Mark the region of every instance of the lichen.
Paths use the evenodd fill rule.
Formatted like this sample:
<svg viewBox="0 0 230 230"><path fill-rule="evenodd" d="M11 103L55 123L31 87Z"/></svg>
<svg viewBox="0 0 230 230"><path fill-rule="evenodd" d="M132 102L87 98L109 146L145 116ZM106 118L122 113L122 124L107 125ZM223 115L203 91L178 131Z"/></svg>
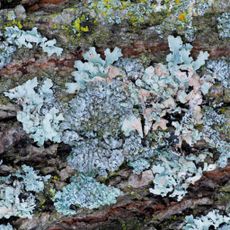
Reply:
<svg viewBox="0 0 230 230"><path fill-rule="evenodd" d="M13 55L16 49L14 46L10 46L7 42L0 42L0 69L2 68L11 62L12 55Z"/></svg>
<svg viewBox="0 0 230 230"><path fill-rule="evenodd" d="M112 140L111 142L113 146L108 145L111 143L100 142L96 139L92 139L88 141L80 141L73 146L72 152L67 161L68 161L69 165L80 172L86 173L90 175L96 175L98 174L102 176L107 176L107 172L113 172L119 169L119 167L123 164L124 160L124 156L121 150L119 149L121 145L120 141Z"/></svg>
<svg viewBox="0 0 230 230"><path fill-rule="evenodd" d="M36 206L36 200L35 193L40 192L44 190L44 183L47 182L50 177L49 175L45 176L38 176L36 171L34 171L32 167L24 165L23 164L22 168L15 173L5 177L0 177L0 218L4 218L8 219L12 216L16 216L24 218L31 218L34 210Z"/></svg>
<svg viewBox="0 0 230 230"><path fill-rule="evenodd" d="M82 15L82 16L75 19L72 24L74 32L79 34L77 35L80 36L82 32L84 33L89 32L89 26L87 25L84 26L82 25L87 19L85 15Z"/></svg>
<svg viewBox="0 0 230 230"><path fill-rule="evenodd" d="M107 175L106 170L111 171L117 170L124 160L124 156L119 149L122 145L122 140L120 137L122 134L122 125L125 118L132 114L133 105L132 100L129 99L129 95L121 81L113 79L110 83L105 80L97 81L92 81L88 83L86 89L80 90L75 98L70 101L68 108L65 114L64 113L65 120L62 124L62 129L68 132L64 132L63 141L67 144L69 144L74 147L71 155L69 158L70 165L83 172L88 172L97 171L102 175ZM72 130L76 132L70 135L68 130ZM85 142L84 137L88 138L90 140ZM75 135L75 141L73 138Z"/></svg>
<svg viewBox="0 0 230 230"><path fill-rule="evenodd" d="M38 32L36 27L32 28L32 30L25 31L20 29L16 26L13 27L6 27L5 30L4 35L6 38L6 40L9 44L14 45L20 48L24 46L30 49L33 47L33 44L38 45L42 48L44 52L47 52L48 56L50 56L56 53L59 57L64 49L55 46L56 42L55 38L54 40L49 40L45 37L41 37L43 36Z"/></svg>
<svg viewBox="0 0 230 230"><path fill-rule="evenodd" d="M219 114L211 108L210 108L205 111L203 119L204 124L203 133L203 139L212 147L217 149L219 153L219 157L217 162L220 167L225 167L227 164L230 157L230 145L228 141L222 139L219 131L213 126L218 125L224 126L226 124L227 120L224 116L224 115ZM229 129L229 126L225 126L226 129Z"/></svg>
<svg viewBox="0 0 230 230"><path fill-rule="evenodd" d="M80 60L75 61L74 67L78 70L72 73L76 82L77 83L68 83L66 84L68 93L74 93L75 91L85 87L86 84L91 80L96 77L100 77L105 78L111 71L111 65L116 61L122 56L120 48L115 48L111 53L110 49L105 49L105 60L102 59L94 47L91 47L88 52L82 55L87 62L78 61Z"/></svg>
<svg viewBox="0 0 230 230"><path fill-rule="evenodd" d="M5 96L9 97L11 99L17 99L18 103L22 106L22 110L17 113L17 118L22 124L25 131L36 141L38 145L43 145L45 141L50 140L56 142L61 142L61 135L59 125L63 118L62 114L59 110L59 106L54 97L52 89L53 84L50 79L45 79L42 85L38 86L37 78L35 78L13 89L9 90L9 92L5 92Z"/></svg>
<svg viewBox="0 0 230 230"><path fill-rule="evenodd" d="M216 82L222 83L221 84L222 86L226 88L230 88L230 65L229 61L224 59L219 59L221 60L212 60L208 61L207 65L207 69L212 73L214 78L215 78Z"/></svg>
<svg viewBox="0 0 230 230"><path fill-rule="evenodd" d="M65 215L71 215L76 214L76 208L82 208L95 209L105 205L110 205L116 203L116 198L122 194L120 190L111 186L107 186L98 182L94 179L83 175L79 175L71 178L71 183L63 188L62 192L57 192L54 198L54 204L57 211Z"/></svg>
<svg viewBox="0 0 230 230"><path fill-rule="evenodd" d="M36 27L29 31L30 30L27 31L21 30L21 26L7 26L5 23L4 31L2 34L0 30L0 38L5 40L1 41L0 42L0 69L10 63L13 55L16 52L17 48L25 47L31 49L34 43L37 47L38 45L42 48L44 52L47 52L48 56L55 54L59 56L60 56L63 50L62 48L55 46L56 42L55 38L54 40L49 40L45 37L41 37L43 36L38 32Z"/></svg>
<svg viewBox="0 0 230 230"><path fill-rule="evenodd" d="M218 23L217 25L219 33L219 36L224 39L229 38L230 38L230 13L228 12L224 12L226 13L222 13L217 19Z"/></svg>
<svg viewBox="0 0 230 230"><path fill-rule="evenodd" d="M154 194L164 196L175 197L179 201L184 197L190 184L194 184L198 180L201 178L203 171L208 171L216 169L216 164L208 165L203 162L207 156L206 152L196 157L191 155L186 157L177 155L177 153L170 150L166 150L158 152L158 157L152 166L152 170L154 177L153 184L154 182L154 188L150 188L150 192ZM205 165L202 167L198 167L197 164L202 162Z"/></svg>
<svg viewBox="0 0 230 230"><path fill-rule="evenodd" d="M183 228L183 230L199 230L210 229L210 227L214 227L214 229L225 230L229 229L230 225L230 216L221 214L219 210L212 210L206 215L194 218L193 215L187 216L186 216Z"/></svg>
<svg viewBox="0 0 230 230"><path fill-rule="evenodd" d="M53 85L50 80L44 80L43 85L39 87L36 79L29 81L5 94L11 98L20 98L23 109L18 119L24 120L28 116L27 123L23 124L24 128L38 144L42 145L47 140L65 143L71 147L71 152L67 159L68 164L79 173L84 173L84 178L102 176L106 178L116 171L123 165L127 165L133 168L134 173L141 174L143 170L151 168L154 175L153 186L150 190L152 194L171 197L181 200L186 194L189 186L201 178L204 171L212 170L219 166L224 167L229 157L229 145L214 128L215 124L225 121L213 112L208 113L203 105L207 103L205 97L216 80L220 82L220 78L215 77L215 72L211 68L202 76L198 70L205 65L209 53L201 51L195 59L191 55L192 46L188 44L183 44L182 39L178 37L169 36L168 40L170 52L167 56L165 64L159 63L145 68L141 62L124 58L119 60L122 55L120 49L106 50L104 59L97 53L95 48L91 47L83 56L85 61L76 60L75 65L76 70L73 74L75 82L67 84L71 99L65 104L58 104L51 89ZM80 194L84 194L84 189L80 191L76 184L72 182L63 191L58 193L57 209L69 214L76 213L70 209L71 203L62 208L61 201L68 192L77 190ZM219 150L218 159L206 150L199 154L193 154L193 147L201 140L206 140L207 148ZM50 114L51 104L58 108L50 121L44 123L46 116ZM192 152L187 156L182 155L185 146ZM70 202L84 208L79 200ZM42 132L48 127L56 132ZM86 187L91 185L91 179L86 179ZM34 130L34 116L38 120ZM41 135L36 134L37 130L42 130ZM63 118L59 112L63 110ZM209 157L209 164L205 161ZM83 183L81 179L76 179Z"/></svg>
<svg viewBox="0 0 230 230"><path fill-rule="evenodd" d="M142 172L150 167L150 165L149 161L148 161L145 159L141 158L137 160L129 163L129 167L130 165L133 169L133 172L138 175L142 173Z"/></svg>
<svg viewBox="0 0 230 230"><path fill-rule="evenodd" d="M11 226L9 223L6 225L1 224L0 227L1 230L13 230L12 224Z"/></svg>

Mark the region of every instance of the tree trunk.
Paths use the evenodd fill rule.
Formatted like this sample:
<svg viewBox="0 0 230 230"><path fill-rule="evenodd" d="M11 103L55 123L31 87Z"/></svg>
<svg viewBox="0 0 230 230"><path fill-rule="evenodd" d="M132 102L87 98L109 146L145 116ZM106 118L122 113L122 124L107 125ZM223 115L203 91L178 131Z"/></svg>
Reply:
<svg viewBox="0 0 230 230"><path fill-rule="evenodd" d="M67 169L66 159L71 148L63 144L48 143L43 147L38 148L23 130L20 123L16 119L16 112L18 108L10 103L2 93L36 76L41 77L49 76L59 87L64 88L64 83L72 80L71 73L74 69L74 60L82 58L82 54L91 46L96 47L98 52L102 53L107 48L121 47L124 57L140 58L145 65L163 62L169 52L167 38L169 34L180 35L186 40L185 31L165 29L160 35L155 28L166 18L168 14L153 13L137 26L126 20L119 24L102 23L101 21L95 22L83 1L59 0L26 0L9 2L5 0L1 3L0 24L2 30L5 26L22 25L24 30L37 27L40 33L50 39L56 38L58 46L64 48L64 54L59 58L55 56L48 57L38 49L28 51L24 49L18 50L10 64L0 70L0 159L5 163L0 168L1 175L7 175L23 164L32 166L45 174L59 175L61 170ZM152 181L143 182L143 174L139 176L134 176L128 167L123 168L106 182L111 185L115 184L120 187L129 185L129 190L119 198L117 204L91 211L82 209L78 210L76 215L69 217L62 216L56 213L51 200L45 201L46 207L40 207L32 219L20 219L14 218L10 219L14 226L21 230L50 230L95 229L180 229L186 215L199 215L216 208L226 211L230 204L230 163L224 169L219 168L213 171L205 173L199 181L189 187L188 194L178 203L173 198L164 198L149 193ZM195 39L191 42L193 46L192 55L196 57L200 51L208 51L210 60L225 59L230 60L230 47L229 38L225 39L220 38L217 27L217 18L221 13L230 11L230 5L227 1L215 1L214 5L202 16L194 16L192 25L196 28ZM221 88L223 94L219 94L214 85L210 101L223 101L223 107L229 111L229 100L221 98L224 93L229 99L229 90ZM73 21L83 15L89 15L88 20L82 22L82 26L88 26L89 31L73 31ZM15 20L8 20L7 15L21 3L27 12L19 14ZM68 179L56 182L57 187L62 187ZM62 99L66 96L58 91L57 96ZM130 187L132 177L136 186ZM69 176L74 173L70 169Z"/></svg>

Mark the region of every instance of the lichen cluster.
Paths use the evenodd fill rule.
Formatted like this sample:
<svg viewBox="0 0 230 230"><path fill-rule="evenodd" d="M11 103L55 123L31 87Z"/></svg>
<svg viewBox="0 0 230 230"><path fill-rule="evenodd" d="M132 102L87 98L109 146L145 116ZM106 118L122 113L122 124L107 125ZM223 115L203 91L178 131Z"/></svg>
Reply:
<svg viewBox="0 0 230 230"><path fill-rule="evenodd" d="M59 110L58 105L54 97L52 89L53 84L50 79L46 79L41 86L38 86L37 78L35 78L5 93L5 95L11 99L17 99L19 103L22 107L22 111L17 112L17 118L22 124L24 129L39 145L43 145L45 141L50 140L54 142L61 142L61 135L59 126L60 122L64 119L62 114Z"/></svg>
<svg viewBox="0 0 230 230"><path fill-rule="evenodd" d="M115 24L119 24L123 21L128 19L132 24L143 22L145 17L150 15L154 10L154 5L152 0L148 1L144 0L138 0L137 2L133 2L129 0L111 0L103 1L87 0L87 7L88 7L94 12L96 17L101 21L104 21L108 23Z"/></svg>
<svg viewBox="0 0 230 230"><path fill-rule="evenodd" d="M209 166L204 163L205 158L196 157L192 159L180 157L176 160L172 148L181 148L185 143L189 146L194 146L199 140L203 139L220 152L219 165L225 167L228 157L228 143L222 140L218 134L214 135L210 115L203 116L202 105L205 96L214 82L210 74L201 77L197 74L197 70L204 65L208 57L208 52L201 52L195 61L190 55L192 46L188 44L183 44L180 37L168 36L170 52L166 59L167 63L143 68L136 62L130 62L132 67L121 69L128 60L118 61L114 67L113 63L121 57L121 52L117 47L113 51L105 50L105 59L102 59L93 47L83 55L86 61L76 61L75 65L76 71L72 73L76 82L67 84L67 92L76 95L63 108L63 118L58 109L53 115L49 106L55 102L51 88L53 83L47 79L39 89L36 79L29 81L5 94L11 98L20 98L24 100L22 104L24 110L18 113L18 118L23 124L25 130L41 145L47 140L58 142L62 141L72 147L72 151L67 160L69 165L79 172L95 176L99 175L104 176L119 169L122 164L127 163L139 174L152 165L154 188L149 191L164 196L168 195L182 199L189 185L200 178L203 172L217 167L216 163ZM165 184L159 183L163 178L169 178ZM196 165L201 162L204 162L202 169ZM201 124L205 125L203 130L197 129ZM182 171L185 177L179 177ZM27 122L23 121L28 116ZM166 149L161 153L161 148ZM170 133L166 132L170 129Z"/></svg>
<svg viewBox="0 0 230 230"><path fill-rule="evenodd" d="M36 206L36 198L35 194L44 191L44 183L47 182L50 177L49 175L45 176L41 176L37 175L37 172L33 170L33 168L29 166L23 165L20 169L13 174L4 177L0 177L0 218L5 218L9 219L12 216L20 217L25 218L31 218L34 210ZM9 228L10 230L10 226L6 226Z"/></svg>
<svg viewBox="0 0 230 230"><path fill-rule="evenodd" d="M207 68L213 76L222 86L226 88L230 88L230 63L229 61L224 59L223 60L219 59L221 60L214 60L208 61L207 66Z"/></svg>
<svg viewBox="0 0 230 230"><path fill-rule="evenodd" d="M212 210L206 215L194 218L193 215L187 216L186 215L185 222L183 228L183 230L200 230L209 229L214 227L214 229L222 230L226 230L230 228L230 216L221 214L219 210Z"/></svg>
<svg viewBox="0 0 230 230"><path fill-rule="evenodd" d="M1 224L0 227L1 230L13 230L12 224L11 226L9 223L6 225Z"/></svg>
<svg viewBox="0 0 230 230"><path fill-rule="evenodd" d="M4 41L0 41L0 69L10 63L11 59L17 48L25 47L29 49L31 49L35 46L40 46L44 52L45 52L50 56L54 54L60 56L63 50L62 48L55 46L56 42L55 38L54 40L49 40L45 37L44 37L38 32L36 27L35 27L31 30L25 31L20 29L16 26L12 26L14 27L5 27L5 29L3 33L0 32L0 39Z"/></svg>
<svg viewBox="0 0 230 230"><path fill-rule="evenodd" d="M54 198L55 203L54 204L58 212L59 212L65 215L71 215L77 213L71 206L81 207L83 208L94 209L105 205L116 204L116 198L122 194L119 189L109 186L100 183L91 177L83 176L85 175L79 175L81 176L71 178L71 183L64 187L62 192L57 192Z"/></svg>
<svg viewBox="0 0 230 230"><path fill-rule="evenodd" d="M203 16L212 6L214 2L213 0L207 0L197 1L193 0L173 1L167 1L159 0L155 1L149 0L140 0L136 1L124 0L109 0L105 1L103 0L97 1L91 0L87 0L85 7L90 10L90 16L94 18L101 23L106 24L118 24L126 22L130 23L132 25L136 26L147 21L151 21L151 17L155 14L166 14L165 18L160 24L155 27L155 31L160 34L166 31L172 31L174 30L183 31L186 37L190 41L194 40L196 29L193 24L193 18L196 16Z"/></svg>
<svg viewBox="0 0 230 230"><path fill-rule="evenodd" d="M226 38L230 38L230 13L228 12L224 12L226 13L222 13L217 19L218 23L218 26L219 36L224 39Z"/></svg>
<svg viewBox="0 0 230 230"><path fill-rule="evenodd" d="M210 164L204 163L205 159L210 153L201 153L197 156L191 154L185 157L183 156L179 156L176 152L170 151L160 151L157 159L154 163L151 168L154 175L154 189L150 188L150 192L154 194L164 196L175 197L179 202L184 197L190 184L193 184L200 179L204 171L210 171L216 168L216 164ZM203 165L201 168L198 164Z"/></svg>
<svg viewBox="0 0 230 230"><path fill-rule="evenodd" d="M83 56L85 61L76 60L75 65L75 70L72 74L75 82L66 84L66 92L71 99L65 103L56 99L52 89L53 85L51 80L47 79L38 84L37 77L5 93L10 99L16 99L22 110L18 112L17 119L23 124L23 128L38 145L43 145L46 141L63 142L71 147L71 152L67 159L68 165L76 171L76 175L72 178L70 184L66 185L54 195L53 200L57 211L65 215L75 214L78 207L93 209L105 205L114 204L118 196L124 194L119 189L97 182L97 176L106 178L123 166L129 165L137 175L150 168L153 175L153 185L149 192L155 195L167 196L180 201L187 193L187 188L201 178L203 172L226 166L229 157L230 149L229 143L221 137L221 132L215 126L222 125L227 121L225 117L219 113L218 109L212 110L205 108L206 97L215 82L228 86L225 74L229 72L224 61L216 65L209 61L207 72L203 74L200 68L204 66L209 56L207 52L200 52L196 59L191 58L192 45L183 43L181 37L168 36L168 40L170 52L167 56L165 63L159 63L145 68L138 60L120 59L122 55L120 49L116 48L112 51L107 48L103 59L92 46ZM35 191L35 186L40 192L44 189L43 179L32 172L29 177L16 173L18 180L22 180L24 184L17 184L16 188L11 186L9 190L10 198L17 196L23 191L27 194ZM17 209L12 215L30 217L35 206L35 198L28 195L26 202L27 213L20 214ZM193 151L193 147L201 140L207 142L207 148L197 153ZM8 183L14 183L9 179L4 179L4 187ZM0 201L7 202L12 205L5 195ZM24 42L29 47L31 41L27 38ZM190 150L190 154L185 154L184 147ZM217 151L217 155L212 154L212 150ZM24 172L31 169L23 167ZM193 221L196 226L196 220Z"/></svg>

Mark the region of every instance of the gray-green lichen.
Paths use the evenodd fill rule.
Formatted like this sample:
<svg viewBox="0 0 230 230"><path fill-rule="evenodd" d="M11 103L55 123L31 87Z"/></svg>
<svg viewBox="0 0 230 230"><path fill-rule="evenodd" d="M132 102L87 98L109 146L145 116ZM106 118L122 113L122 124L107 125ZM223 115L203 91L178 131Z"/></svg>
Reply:
<svg viewBox="0 0 230 230"><path fill-rule="evenodd" d="M1 230L13 230L12 224L11 226L9 223L6 225L1 224L0 227Z"/></svg>
<svg viewBox="0 0 230 230"><path fill-rule="evenodd" d="M0 69L3 68L3 67L11 62L11 58L16 49L14 46L10 46L7 42L0 42Z"/></svg>
<svg viewBox="0 0 230 230"><path fill-rule="evenodd" d="M221 83L221 85L225 87L226 88L230 88L230 64L229 60L221 59L219 60L212 60L208 61L207 66L207 68L211 73L216 80Z"/></svg>
<svg viewBox="0 0 230 230"><path fill-rule="evenodd" d="M92 79L96 77L100 77L102 78L106 77L111 70L110 66L122 56L121 51L120 49L116 47L112 52L108 49L105 50L105 60L101 58L100 54L97 53L94 47L91 47L88 52L86 52L83 56L86 62L79 61L79 60L75 61L75 65L74 66L77 70L72 73L76 82L77 83L68 83L66 84L68 93L73 93L77 90L84 88L87 83L88 82Z"/></svg>
<svg viewBox="0 0 230 230"><path fill-rule="evenodd" d="M184 157L179 155L175 152L169 150L165 151L160 151L157 160L153 163L152 167L152 171L154 175L153 184L154 182L154 188L150 188L150 192L154 194L164 196L175 197L179 201L184 197L190 184L194 184L198 180L200 179L204 171L209 171L215 169L217 165L213 164L207 165L204 161L208 154L206 153L200 154L199 156L191 155ZM198 163L204 163L203 167L197 166Z"/></svg>
<svg viewBox="0 0 230 230"><path fill-rule="evenodd" d="M203 121L204 125L203 132L203 137L210 146L211 147L216 148L219 153L219 158L217 162L220 167L225 167L227 164L230 157L230 145L228 141L221 138L221 134L220 133L214 126L216 125L223 126L226 124L227 120L224 115L219 114L212 109L213 108L209 108L205 111ZM225 126L225 128L229 130L229 126Z"/></svg>
<svg viewBox="0 0 230 230"><path fill-rule="evenodd" d="M17 48L25 47L29 49L31 49L35 46L40 46L43 50L45 52L50 56L54 54L60 56L63 50L62 48L55 46L56 42L55 38L54 40L49 40L45 37L44 37L38 32L36 27L35 27L30 30L25 31L20 29L16 26L11 27L9 26L10 27L5 27L5 29L2 33L0 30L0 38L4 41L0 41L0 69L10 63L13 55L16 52Z"/></svg>
<svg viewBox="0 0 230 230"><path fill-rule="evenodd" d="M182 38L170 36L168 38L170 52L167 56L165 64L160 63L144 68L142 64L135 60L124 59L118 60L122 55L120 49L116 48L112 51L106 50L104 60L92 47L83 56L86 61L75 61L76 70L73 74L75 82L68 84L68 90L73 98L64 105L57 102L51 88L54 84L49 80L44 80L43 85L39 87L36 79L29 81L5 94L12 98L21 98L23 110L19 113L25 114L18 119L28 117L26 124L35 129L26 131L41 145L48 140L59 142L63 142L71 147L71 152L67 159L68 164L79 173L83 172L84 176L77 177L78 183L73 182L56 195L56 209L64 214L72 214L76 212L71 209L71 204L81 207L99 208L98 200L92 201L91 194L79 187L87 188L95 184L97 189L98 182L88 176L107 176L126 164L133 168L134 173L140 174L143 170L151 168L153 175L153 188L149 191L155 195L168 196L181 200L186 195L188 187L201 178L203 172L212 170L219 166L224 167L229 157L229 145L213 127L216 123L212 117L216 116L222 123L224 119L215 115L215 111L207 112L204 107L205 97L214 83L219 81L223 83L222 77L218 78L214 74L224 75L221 63L218 70L212 70L212 64L205 76L198 74L199 69L204 65L209 56L207 52L200 52L196 59L191 56L192 45L183 43ZM182 157L184 145L192 150L200 140L206 140L208 148L219 150L218 160L207 151L197 154L191 154ZM81 198L73 197L68 192L73 192L89 200L88 204L84 206ZM58 107L56 113L46 119L54 105ZM115 203L115 198L121 193L116 193L111 200L101 204ZM101 183L97 191L100 199ZM36 134L36 130L42 130L41 135ZM210 162L206 163L206 158L210 158ZM72 201L65 200L65 196ZM50 133L49 129L56 131ZM48 128L48 132L42 132Z"/></svg>
<svg viewBox="0 0 230 230"><path fill-rule="evenodd" d="M187 216L186 215L185 222L183 228L183 230L200 230L209 229L214 227L214 229L222 230L226 230L230 228L230 216L228 215L221 214L219 210L213 210L211 211L205 215L198 217L194 218L193 215Z"/></svg>
<svg viewBox="0 0 230 230"><path fill-rule="evenodd" d="M228 12L224 12L226 13L222 13L217 19L218 23L217 25L219 33L219 36L222 38L230 38L230 13Z"/></svg>
<svg viewBox="0 0 230 230"><path fill-rule="evenodd" d="M5 95L11 99L16 99L21 106L22 106L22 110L17 113L17 119L23 124L23 129L31 136L38 145L43 145L45 141L50 140L56 142L61 142L61 136L59 124L64 119L62 114L59 110L59 106L54 97L52 89L53 84L51 80L47 79L39 86L37 79L38 78L34 78L19 86L6 92Z"/></svg>
<svg viewBox="0 0 230 230"><path fill-rule="evenodd" d="M23 165L21 169L14 174L9 175L5 177L0 177L0 218L4 218L8 219L12 216L15 216L25 218L31 218L34 210L36 206L36 199L35 194L44 190L44 183L47 182L50 177L49 175L45 176L45 177L37 175L37 172L33 170L33 168L29 166Z"/></svg>
<svg viewBox="0 0 230 230"><path fill-rule="evenodd" d="M57 192L54 198L54 204L57 211L65 215L71 215L76 214L76 208L84 208L93 209L101 207L99 206L110 205L116 203L116 198L122 194L120 190L111 186L107 186L98 182L94 179L92 177L88 177L83 175L79 175L71 178L71 183L63 188L62 192Z"/></svg>

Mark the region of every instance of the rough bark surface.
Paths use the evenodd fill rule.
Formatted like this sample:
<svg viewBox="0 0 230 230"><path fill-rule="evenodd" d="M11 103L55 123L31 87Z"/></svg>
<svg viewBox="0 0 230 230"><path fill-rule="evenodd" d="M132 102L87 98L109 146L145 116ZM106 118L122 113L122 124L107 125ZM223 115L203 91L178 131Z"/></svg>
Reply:
<svg viewBox="0 0 230 230"><path fill-rule="evenodd" d="M170 31L164 33L163 39L158 36L153 27L158 24L162 17L157 17L135 27L131 26L126 22L119 25L91 25L89 33L83 33L79 36L73 33L66 27L62 26L62 22L53 19L74 7L74 1L62 0L31 0L13 1L9 4L6 0L1 3L0 17L4 18L5 14L21 3L26 8L26 18L20 19L24 29L37 26L41 33L49 38L56 38L59 46L64 48L64 53L61 58L53 57L49 58L37 50L26 52L22 50L18 51L10 64L0 70L0 159L9 164L0 167L0 174L4 175L15 170L19 166L23 164L29 164L45 174L59 175L62 170L66 170L65 158L71 150L67 145L46 143L45 147L38 148L23 130L21 126L16 120L16 112L18 108L14 107L2 93L7 90L35 76L49 76L58 86L63 87L65 82L71 79L71 74L75 60L81 58L83 53L89 46L95 46L100 53L106 48L120 47L125 57L137 57L145 59L145 64L163 61L168 52L167 35L174 33ZM230 164L224 168L205 173L203 177L193 185L189 187L189 191L182 201L178 202L170 198L163 198L149 194L148 190L152 181L142 175L135 177L133 184L131 181L133 176L131 170L126 168L122 169L113 177L109 179L108 184L121 186L133 185L126 195L119 198L117 204L92 211L80 209L74 217L63 217L55 212L50 200L46 201L46 208L40 207L32 220L22 219L11 219L19 230L39 230L104 229L179 229L185 216L191 214L197 215L214 208L225 210L230 207ZM195 17L194 24L197 28L196 38L193 42L193 55L196 56L201 51L208 51L211 59L230 58L230 43L228 38L224 40L219 38L216 26L216 16L223 12L228 12L230 8L228 1L217 1L210 11L203 16ZM224 101L224 107L229 106L229 92L214 87L211 91L210 100ZM69 18L66 22L71 21L79 15L83 7L79 1L73 14L69 13ZM61 188L66 181L56 181L56 186ZM3 29L5 23L9 23L4 19L0 19L0 25ZM73 174L70 168L65 178ZM57 96L61 98L65 97L61 93L57 92Z"/></svg>

